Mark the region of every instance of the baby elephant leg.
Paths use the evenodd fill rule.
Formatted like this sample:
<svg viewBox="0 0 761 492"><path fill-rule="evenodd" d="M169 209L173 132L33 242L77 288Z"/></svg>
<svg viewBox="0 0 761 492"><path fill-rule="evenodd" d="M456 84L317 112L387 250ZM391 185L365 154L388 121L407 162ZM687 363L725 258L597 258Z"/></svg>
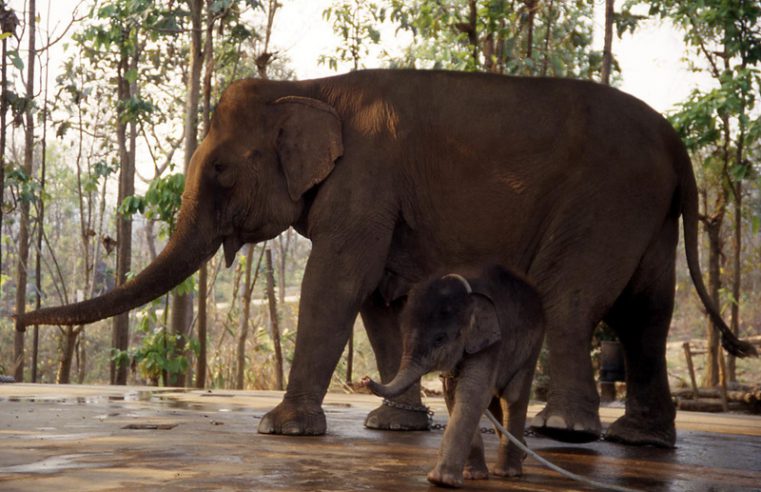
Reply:
<svg viewBox="0 0 761 492"><path fill-rule="evenodd" d="M525 445L526 443L524 436L527 410L530 392L531 376L524 376L520 382L520 395L511 395L509 389L501 400L503 412L502 422L508 431ZM515 477L522 475L522 463L527 455L514 444L510 442L506 436L501 435L497 463L492 471L496 476Z"/></svg>
<svg viewBox="0 0 761 492"><path fill-rule="evenodd" d="M479 480L488 479L489 473L485 458L483 443L480 430L476 429L472 439L470 453L468 456L463 472L464 479L469 480Z"/></svg>
<svg viewBox="0 0 761 492"><path fill-rule="evenodd" d="M471 444L471 448L463 472L464 479L469 480L478 480L487 479L489 473L485 458L483 443L480 430L476 428ZM449 414L451 415L454 407L456 379L451 377L442 377L444 396ZM499 407L500 401L497 397L492 399L491 407L495 406Z"/></svg>
<svg viewBox="0 0 761 492"><path fill-rule="evenodd" d="M463 484L465 463L474 453L482 459L483 449L479 434L477 441L475 436L480 418L491 399L489 388L489 372L476 370L469 374L467 370L460 376L453 391L454 395L450 419L442 439L437 463L427 476L428 481L434 484L449 487L461 487Z"/></svg>

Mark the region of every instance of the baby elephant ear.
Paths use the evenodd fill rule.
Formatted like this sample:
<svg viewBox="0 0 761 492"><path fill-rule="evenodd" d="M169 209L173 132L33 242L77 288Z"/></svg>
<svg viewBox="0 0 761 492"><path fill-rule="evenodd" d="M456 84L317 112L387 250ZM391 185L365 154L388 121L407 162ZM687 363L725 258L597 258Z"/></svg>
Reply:
<svg viewBox="0 0 761 492"><path fill-rule="evenodd" d="M335 161L343 154L341 120L333 107L326 103L315 99L296 96L287 96L276 100L274 104L282 108L285 115L281 121L277 143L277 151L286 178L289 194L292 200L297 201L308 190L325 179L333 170Z"/></svg>
<svg viewBox="0 0 761 492"><path fill-rule="evenodd" d="M471 354L477 353L493 345L501 340L501 332L495 306L488 298L475 294L474 299L475 304L474 317L470 327L466 333L465 346L466 353Z"/></svg>

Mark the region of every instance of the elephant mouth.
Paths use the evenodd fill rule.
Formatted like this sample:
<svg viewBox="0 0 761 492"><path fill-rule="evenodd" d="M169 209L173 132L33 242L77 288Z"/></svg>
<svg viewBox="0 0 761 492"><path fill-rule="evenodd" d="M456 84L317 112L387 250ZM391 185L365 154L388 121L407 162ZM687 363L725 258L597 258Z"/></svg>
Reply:
<svg viewBox="0 0 761 492"><path fill-rule="evenodd" d="M244 243L240 236L235 232L223 238L223 249L227 268L231 267L235 259L237 253Z"/></svg>

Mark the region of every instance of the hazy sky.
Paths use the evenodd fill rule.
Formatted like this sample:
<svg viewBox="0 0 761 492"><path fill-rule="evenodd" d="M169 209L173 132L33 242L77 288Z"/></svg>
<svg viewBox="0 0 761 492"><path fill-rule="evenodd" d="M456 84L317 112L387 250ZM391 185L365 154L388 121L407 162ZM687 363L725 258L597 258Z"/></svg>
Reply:
<svg viewBox="0 0 761 492"><path fill-rule="evenodd" d="M635 35L627 35L622 39L614 38L614 52L621 66L623 76L620 88L642 99L659 111L667 111L676 103L686 98L690 91L699 84L705 85L707 80L689 71L682 59L685 54L681 35L666 24L655 22L645 22ZM330 4L332 0L282 0L283 6L277 15L273 38L273 48L287 54L299 78L319 77L332 74L328 67L318 64L319 56L333 51L338 42L329 25L322 17L323 10ZM38 8L44 24L50 4L51 26L59 22L63 25L71 16L72 9L80 0L37 0ZM597 0L596 45L601 47L604 0ZM394 45L392 28L383 31L383 44ZM379 60L370 58L364 63L369 67L381 66ZM24 4L23 0L10 1L10 5L20 10ZM53 53L54 58L63 59L62 46Z"/></svg>

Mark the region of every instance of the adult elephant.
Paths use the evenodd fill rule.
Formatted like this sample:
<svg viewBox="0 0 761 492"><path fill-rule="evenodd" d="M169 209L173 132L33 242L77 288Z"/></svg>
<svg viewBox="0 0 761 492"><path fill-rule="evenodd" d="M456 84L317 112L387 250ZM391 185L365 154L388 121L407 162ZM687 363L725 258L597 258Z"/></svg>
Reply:
<svg viewBox="0 0 761 492"><path fill-rule="evenodd" d="M241 244L270 239L291 225L313 242L304 276L295 353L284 401L261 419L259 433L322 434L327 429L321 403L358 311L362 314L384 383L393 378L401 358L397 314L409 285L446 266L489 261L511 266L535 280L546 308L550 369L549 402L533 424L573 439L599 435L601 428L589 349L592 328L603 319L616 330L624 345L628 370L626 414L609 429L608 436L625 442L674 445L674 411L667 382L665 346L673 306L678 219L683 216L687 261L697 292L721 330L724 346L735 355L748 355L754 350L731 335L708 297L700 273L696 248L697 192L690 161L676 133L662 117L641 102L614 89L582 81L426 71L363 71L329 78L297 82L246 80L231 84L219 102L210 131L192 158L176 230L161 255L132 281L95 300L26 314L24 324L82 324L118 314L159 296L191 274L222 245L229 266ZM368 417L369 427L414 428L426 425L426 415L410 409L421 402L416 387L398 400L408 405L381 406Z"/></svg>

